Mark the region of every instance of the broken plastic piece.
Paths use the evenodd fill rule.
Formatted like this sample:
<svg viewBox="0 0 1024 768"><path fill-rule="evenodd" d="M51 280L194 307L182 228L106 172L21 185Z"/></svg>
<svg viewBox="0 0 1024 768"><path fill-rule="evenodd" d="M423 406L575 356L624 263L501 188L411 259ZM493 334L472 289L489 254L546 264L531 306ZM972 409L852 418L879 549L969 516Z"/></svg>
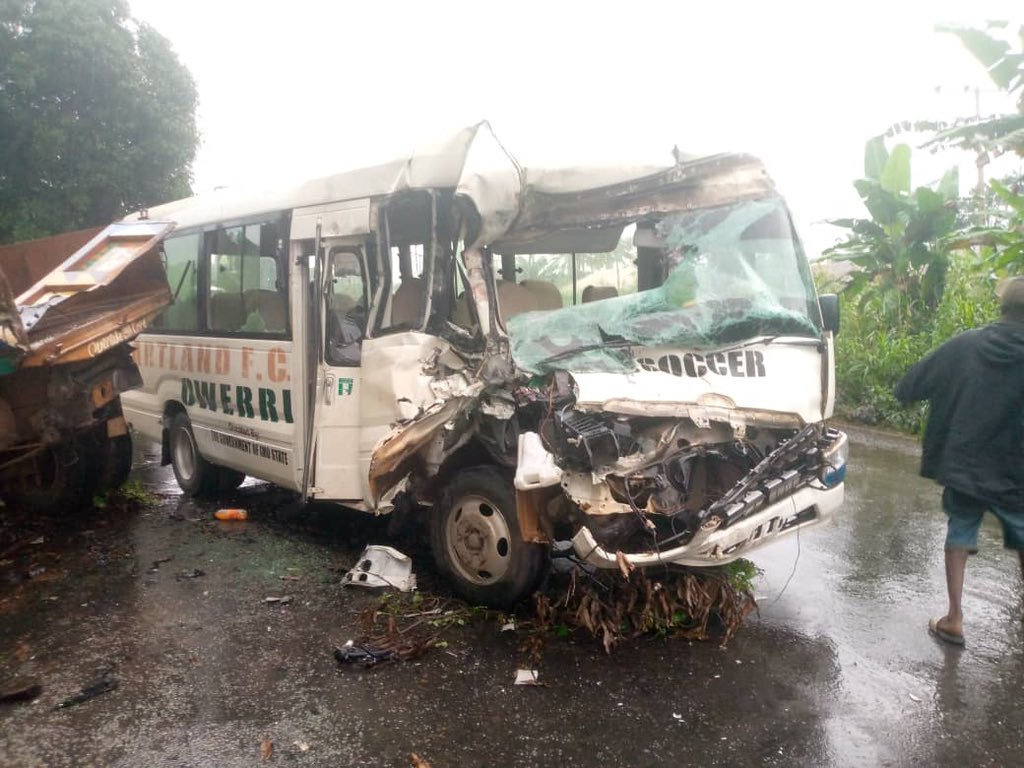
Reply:
<svg viewBox="0 0 1024 768"><path fill-rule="evenodd" d="M367 545L360 557L356 566L346 573L343 579L343 584L374 588L391 587L404 592L416 590L416 579L412 571L412 562L408 556L391 547L379 545Z"/></svg>
<svg viewBox="0 0 1024 768"><path fill-rule="evenodd" d="M555 463L553 455L545 449L538 433L534 432L526 432L519 435L518 450L518 458L514 484L517 489L523 491L555 485L562 480L562 471Z"/></svg>
<svg viewBox="0 0 1024 768"><path fill-rule="evenodd" d="M233 509L220 509L216 511L214 515L217 520L226 521L244 521L248 519L247 511L243 509L231 508Z"/></svg>
<svg viewBox="0 0 1024 768"><path fill-rule="evenodd" d="M535 686L540 685L538 678L538 670L518 669L516 671L514 685L528 685Z"/></svg>
<svg viewBox="0 0 1024 768"><path fill-rule="evenodd" d="M383 649L378 649L365 645L357 645L350 639L343 646L334 648L334 658L341 663L354 663L366 666L372 666L383 661L390 660L394 654L393 650Z"/></svg>

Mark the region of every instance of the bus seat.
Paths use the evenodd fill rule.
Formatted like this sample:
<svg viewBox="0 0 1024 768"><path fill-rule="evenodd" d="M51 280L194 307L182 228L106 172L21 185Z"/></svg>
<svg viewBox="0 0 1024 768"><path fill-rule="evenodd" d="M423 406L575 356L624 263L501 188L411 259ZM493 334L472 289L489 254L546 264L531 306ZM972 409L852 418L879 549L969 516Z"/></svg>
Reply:
<svg viewBox="0 0 1024 768"><path fill-rule="evenodd" d="M527 279L520 282L520 284L534 295L538 309L547 310L563 308L563 300L560 292L554 284L546 281Z"/></svg>
<svg viewBox="0 0 1024 768"><path fill-rule="evenodd" d="M282 332L287 330L287 300L284 294L274 291L263 289L256 289L245 292L244 297L244 304L247 315L254 311L258 312L262 319L266 332Z"/></svg>
<svg viewBox="0 0 1024 768"><path fill-rule="evenodd" d="M419 278L405 278L392 297L392 316L391 325L419 325L425 303L424 292L425 288L423 280Z"/></svg>
<svg viewBox="0 0 1024 768"><path fill-rule="evenodd" d="M534 294L522 285L509 281L497 280L498 306L500 315L503 322L519 314L537 309L537 300Z"/></svg>
<svg viewBox="0 0 1024 768"><path fill-rule="evenodd" d="M618 296L618 292L616 288L612 286L606 286L590 285L585 287L582 293L582 303L587 303L601 300Z"/></svg>
<svg viewBox="0 0 1024 768"><path fill-rule="evenodd" d="M221 292L210 295L209 310L209 322L211 330L226 331L234 332L243 326L246 320L246 313L242 295L238 293Z"/></svg>

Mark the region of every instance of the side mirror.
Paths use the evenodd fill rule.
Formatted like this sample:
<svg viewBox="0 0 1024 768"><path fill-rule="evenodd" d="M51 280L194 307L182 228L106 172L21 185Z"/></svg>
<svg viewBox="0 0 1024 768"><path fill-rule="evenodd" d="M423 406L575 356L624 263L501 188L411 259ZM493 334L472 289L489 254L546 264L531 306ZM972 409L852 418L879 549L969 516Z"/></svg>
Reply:
<svg viewBox="0 0 1024 768"><path fill-rule="evenodd" d="M834 336L838 336L840 329L840 313L839 298L837 294L822 294L818 299L823 321L823 326L826 331L831 331Z"/></svg>

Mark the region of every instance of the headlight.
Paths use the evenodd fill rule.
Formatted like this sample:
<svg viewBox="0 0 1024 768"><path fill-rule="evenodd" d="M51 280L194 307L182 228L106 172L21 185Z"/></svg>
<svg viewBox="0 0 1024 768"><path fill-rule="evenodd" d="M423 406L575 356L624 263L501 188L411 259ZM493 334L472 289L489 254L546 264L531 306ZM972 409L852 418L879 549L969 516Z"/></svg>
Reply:
<svg viewBox="0 0 1024 768"><path fill-rule="evenodd" d="M831 488L842 484L845 480L848 457L848 438L846 433L835 430L830 430L830 434L834 434L834 438L830 445L823 451L822 464L819 473L819 478L827 488Z"/></svg>

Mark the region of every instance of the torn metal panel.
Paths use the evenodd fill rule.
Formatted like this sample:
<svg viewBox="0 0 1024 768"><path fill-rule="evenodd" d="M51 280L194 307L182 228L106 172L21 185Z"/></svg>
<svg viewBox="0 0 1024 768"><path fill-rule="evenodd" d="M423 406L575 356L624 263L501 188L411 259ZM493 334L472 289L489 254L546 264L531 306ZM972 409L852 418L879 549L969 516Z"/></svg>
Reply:
<svg viewBox="0 0 1024 768"><path fill-rule="evenodd" d="M379 442L372 455L369 471L370 490L374 501L379 501L383 494L408 475L420 450L427 446L430 441L461 413L465 413L474 407L475 400L472 396L454 398L435 404L413 421L395 428Z"/></svg>
<svg viewBox="0 0 1024 768"><path fill-rule="evenodd" d="M563 191L551 184L543 188L531 186L528 173L519 215L513 227L492 244L496 252L515 252L517 246L546 236L553 231L610 227L689 209L707 208L733 202L769 197L775 194L774 185L760 161L748 155L728 154L705 158L675 166L663 171L605 186L595 186L579 191Z"/></svg>
<svg viewBox="0 0 1024 768"><path fill-rule="evenodd" d="M24 333L22 367L28 367L86 360L135 337L172 299L159 253L159 243L174 226L166 222L142 221L114 224L103 230L19 296L16 301ZM37 241L40 247L46 247L46 241Z"/></svg>

